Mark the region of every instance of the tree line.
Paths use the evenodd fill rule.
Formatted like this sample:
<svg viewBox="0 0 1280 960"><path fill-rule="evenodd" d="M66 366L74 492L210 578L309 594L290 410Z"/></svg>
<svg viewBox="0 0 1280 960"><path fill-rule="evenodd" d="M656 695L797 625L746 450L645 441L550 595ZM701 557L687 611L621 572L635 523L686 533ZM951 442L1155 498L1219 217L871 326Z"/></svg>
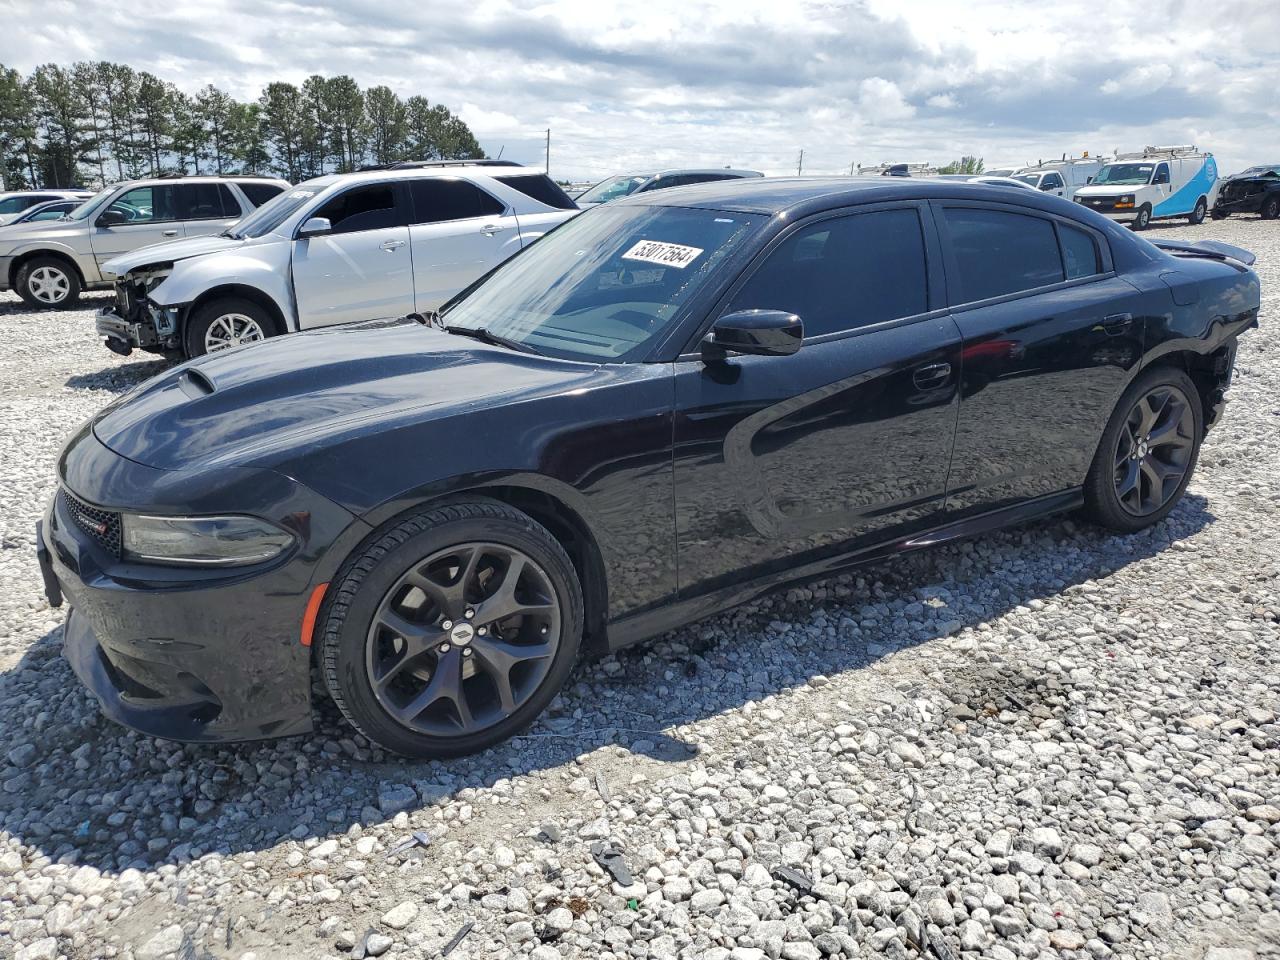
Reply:
<svg viewBox="0 0 1280 960"><path fill-rule="evenodd" d="M351 76L309 76L300 86L285 82L269 83L256 101L240 102L212 84L191 95L148 72L122 64L101 61L37 67L27 76L0 63L0 180L5 189L70 187L165 174L273 173L295 183L313 176L408 159L473 159L485 155L467 125L445 107L418 95L402 99L386 85L362 90Z"/></svg>

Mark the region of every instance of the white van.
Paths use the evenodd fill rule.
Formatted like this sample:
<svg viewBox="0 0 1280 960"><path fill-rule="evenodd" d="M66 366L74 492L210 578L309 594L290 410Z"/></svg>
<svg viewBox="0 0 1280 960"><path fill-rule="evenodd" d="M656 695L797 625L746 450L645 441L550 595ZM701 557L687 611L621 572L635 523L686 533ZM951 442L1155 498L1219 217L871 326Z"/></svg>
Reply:
<svg viewBox="0 0 1280 960"><path fill-rule="evenodd" d="M1080 188L1073 199L1117 222L1130 223L1135 230L1142 230L1154 219L1186 217L1190 224L1200 224L1216 202L1218 190L1218 171L1212 153L1198 151L1195 146L1147 147L1141 153L1120 154L1098 172L1090 185Z"/></svg>
<svg viewBox="0 0 1280 960"><path fill-rule="evenodd" d="M1019 168L1012 176L1027 183L1038 190L1071 200L1080 188L1088 185L1109 161L1105 158L1085 156L1077 158L1064 158L1059 161L1042 162L1035 165Z"/></svg>

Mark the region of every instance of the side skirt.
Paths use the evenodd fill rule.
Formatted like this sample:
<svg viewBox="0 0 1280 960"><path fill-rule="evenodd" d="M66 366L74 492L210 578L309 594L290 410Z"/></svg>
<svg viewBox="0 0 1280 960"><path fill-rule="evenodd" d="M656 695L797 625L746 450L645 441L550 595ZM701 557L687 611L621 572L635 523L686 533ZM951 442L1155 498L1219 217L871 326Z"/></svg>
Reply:
<svg viewBox="0 0 1280 960"><path fill-rule="evenodd" d="M1083 491L1078 488L959 520L904 538L855 550L685 599L679 599L658 609L643 612L608 625L608 650L613 651L713 615L766 594L798 583L826 578L851 568L897 557L903 554L978 535L1046 516L1078 509L1084 504Z"/></svg>

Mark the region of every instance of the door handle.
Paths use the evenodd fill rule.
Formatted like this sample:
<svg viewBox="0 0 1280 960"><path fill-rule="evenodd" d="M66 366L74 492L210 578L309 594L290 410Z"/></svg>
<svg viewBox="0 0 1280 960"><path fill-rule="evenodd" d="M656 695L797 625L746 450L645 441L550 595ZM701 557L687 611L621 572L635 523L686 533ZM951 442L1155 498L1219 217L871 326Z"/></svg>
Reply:
<svg viewBox="0 0 1280 960"><path fill-rule="evenodd" d="M1117 313L1104 318L1102 325L1104 332L1109 336L1115 336L1120 335L1126 332L1133 319L1132 313Z"/></svg>
<svg viewBox="0 0 1280 960"><path fill-rule="evenodd" d="M383 251L391 252L405 245L405 241L401 240L388 240L381 244L380 247Z"/></svg>
<svg viewBox="0 0 1280 960"><path fill-rule="evenodd" d="M945 383L951 374L951 365L945 362L927 365L916 369L913 374L913 381L918 388L924 390L935 388Z"/></svg>
<svg viewBox="0 0 1280 960"><path fill-rule="evenodd" d="M162 232L162 236L167 237L173 237L178 235L178 231L175 229L170 229Z"/></svg>
<svg viewBox="0 0 1280 960"><path fill-rule="evenodd" d="M492 236L497 232L501 230L501 226L494 224L488 224L481 228L481 233L486 236Z"/></svg>

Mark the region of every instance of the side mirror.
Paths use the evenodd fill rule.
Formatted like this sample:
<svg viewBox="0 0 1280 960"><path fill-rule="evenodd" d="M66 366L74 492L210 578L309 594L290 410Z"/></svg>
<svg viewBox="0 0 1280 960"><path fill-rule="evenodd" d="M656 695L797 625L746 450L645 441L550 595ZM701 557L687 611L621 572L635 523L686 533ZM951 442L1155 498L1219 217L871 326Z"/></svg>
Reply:
<svg viewBox="0 0 1280 960"><path fill-rule="evenodd" d="M101 213L96 220L96 225L100 227L109 227L127 222L127 217L122 211L109 208Z"/></svg>
<svg viewBox="0 0 1280 960"><path fill-rule="evenodd" d="M719 318L702 343L704 358L708 360L722 359L729 354L769 356L784 356L796 353L801 345L803 337L803 322L797 315L779 310L744 310L730 313Z"/></svg>
<svg viewBox="0 0 1280 960"><path fill-rule="evenodd" d="M311 217L303 223L298 232L299 237L323 234L330 232L332 228L330 219L323 217Z"/></svg>

